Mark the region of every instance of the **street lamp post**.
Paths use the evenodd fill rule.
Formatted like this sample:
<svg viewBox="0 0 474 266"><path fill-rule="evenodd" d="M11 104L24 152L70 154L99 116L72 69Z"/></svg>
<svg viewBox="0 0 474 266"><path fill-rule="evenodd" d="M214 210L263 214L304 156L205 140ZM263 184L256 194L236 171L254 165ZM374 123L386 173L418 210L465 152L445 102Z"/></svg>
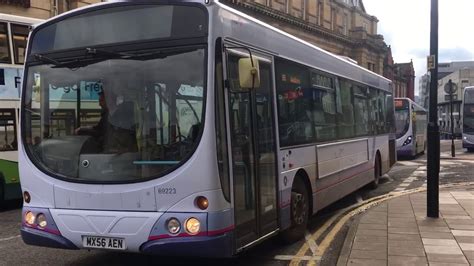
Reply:
<svg viewBox="0 0 474 266"><path fill-rule="evenodd" d="M451 141L452 139L451 148L451 153L452 157L455 157L455 153L454 138L454 125L453 106L453 84L451 78L448 83L449 83L450 102L451 118Z"/></svg>
<svg viewBox="0 0 474 266"><path fill-rule="evenodd" d="M427 217L438 218L439 216L439 170L440 148L439 128L437 118L437 104L438 72L438 0L431 0L431 21L430 44L430 56L428 62L431 62L428 67L431 72L430 86L428 136L427 176Z"/></svg>
<svg viewBox="0 0 474 266"><path fill-rule="evenodd" d="M447 95L445 96L449 97L450 109L451 138L451 153L452 157L455 157L455 153L454 136L454 120L453 107L454 95L457 91L457 84L452 82L451 78L444 86L444 90Z"/></svg>

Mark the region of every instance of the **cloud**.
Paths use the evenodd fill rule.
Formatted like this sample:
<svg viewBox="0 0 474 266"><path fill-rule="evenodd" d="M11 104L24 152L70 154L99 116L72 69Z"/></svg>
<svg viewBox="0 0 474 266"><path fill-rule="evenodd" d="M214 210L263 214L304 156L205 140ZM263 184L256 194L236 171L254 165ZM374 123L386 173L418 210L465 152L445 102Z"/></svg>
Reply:
<svg viewBox="0 0 474 266"><path fill-rule="evenodd" d="M415 91L418 91L419 82L419 78L427 72L426 65L426 58L430 52L430 9L431 11L430 1L426 0L364 0L364 5L369 15L375 16L379 19L378 28L378 33L383 35L387 45L391 45L394 61L398 63L409 62L412 58L414 65L416 78L415 83ZM472 20L472 10L474 10L474 0L461 0L451 1L443 0L439 2L438 12L439 16L438 42L439 48L439 62L466 61L470 61L474 60L474 35L471 30Z"/></svg>
<svg viewBox="0 0 474 266"><path fill-rule="evenodd" d="M456 48L444 48L439 50L438 53L439 58L439 62L463 61L465 61L474 60L474 51L463 47L458 47Z"/></svg>

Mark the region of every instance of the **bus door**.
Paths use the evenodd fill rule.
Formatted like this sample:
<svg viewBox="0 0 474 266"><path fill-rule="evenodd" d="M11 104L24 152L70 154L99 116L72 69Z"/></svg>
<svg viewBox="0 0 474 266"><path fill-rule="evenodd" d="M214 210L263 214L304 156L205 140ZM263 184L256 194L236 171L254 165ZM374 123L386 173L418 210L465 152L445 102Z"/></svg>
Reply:
<svg viewBox="0 0 474 266"><path fill-rule="evenodd" d="M241 249L262 237L275 231L278 225L277 218L277 185L275 135L272 84L272 65L269 59L258 58L261 79L259 88L252 90L241 90L239 86L238 65L238 60L243 57L248 57L248 53L240 55L227 52L227 67L228 101L227 109L230 127L233 182L233 201L235 221L235 237L237 250Z"/></svg>

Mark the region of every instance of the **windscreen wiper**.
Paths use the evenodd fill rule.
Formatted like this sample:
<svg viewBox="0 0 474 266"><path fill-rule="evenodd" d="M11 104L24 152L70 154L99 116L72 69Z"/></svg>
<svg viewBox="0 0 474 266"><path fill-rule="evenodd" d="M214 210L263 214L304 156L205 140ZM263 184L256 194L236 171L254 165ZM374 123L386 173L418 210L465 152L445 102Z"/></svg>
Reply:
<svg viewBox="0 0 474 266"><path fill-rule="evenodd" d="M182 53L182 50L170 51L155 51L140 53L131 53L117 52L94 48L86 48L83 56L74 58L67 61L58 61L49 57L45 56L41 54L33 54L33 57L37 60L41 62L52 64L53 68L57 68L66 67L70 69L75 69L86 66L103 61L110 58L130 60L140 60L159 59L165 58L169 56Z"/></svg>
<svg viewBox="0 0 474 266"><path fill-rule="evenodd" d="M87 55L100 56L104 56L109 58L111 57L115 57L123 59L127 59L133 57L134 55L132 54L120 52L115 52L101 49L93 48L86 48L86 53Z"/></svg>
<svg viewBox="0 0 474 266"><path fill-rule="evenodd" d="M37 60L45 63L49 63L55 65L55 66L60 65L62 64L60 62L46 56L39 54L33 54L33 57Z"/></svg>

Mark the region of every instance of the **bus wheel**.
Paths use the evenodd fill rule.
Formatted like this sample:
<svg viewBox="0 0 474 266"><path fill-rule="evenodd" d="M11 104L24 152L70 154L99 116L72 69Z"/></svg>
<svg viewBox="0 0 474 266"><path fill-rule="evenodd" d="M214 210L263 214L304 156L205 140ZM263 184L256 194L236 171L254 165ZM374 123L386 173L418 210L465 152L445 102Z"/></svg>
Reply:
<svg viewBox="0 0 474 266"><path fill-rule="evenodd" d="M292 189L291 198L290 208L291 224L290 228L283 231L281 235L284 242L288 243L292 243L304 238L308 221L309 213L309 198L308 191L302 179L298 176L296 176Z"/></svg>
<svg viewBox="0 0 474 266"><path fill-rule="evenodd" d="M374 180L369 184L369 188L371 189L375 189L378 187L381 175L380 174L381 170L380 172L381 167L380 164L380 158L378 154L376 157L374 169Z"/></svg>

